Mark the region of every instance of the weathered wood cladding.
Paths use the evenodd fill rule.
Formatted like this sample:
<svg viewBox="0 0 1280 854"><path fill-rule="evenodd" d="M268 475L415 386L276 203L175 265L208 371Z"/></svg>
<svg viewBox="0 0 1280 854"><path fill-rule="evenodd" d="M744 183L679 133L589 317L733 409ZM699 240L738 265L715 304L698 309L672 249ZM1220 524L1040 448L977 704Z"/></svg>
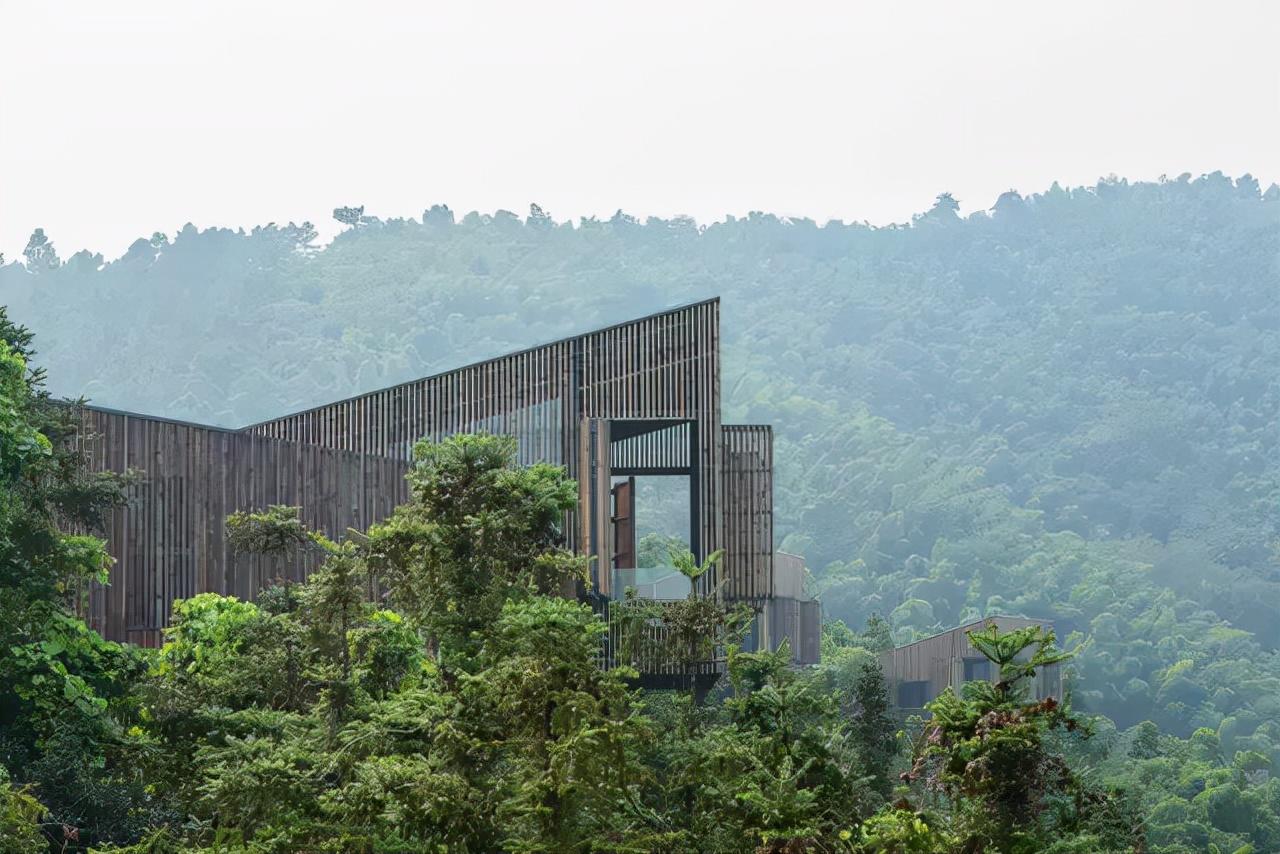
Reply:
<svg viewBox="0 0 1280 854"><path fill-rule="evenodd" d="M306 523L333 536L380 521L408 497L405 479L414 442L474 431L516 436L520 464L547 462L564 466L580 486L580 512L564 519L568 545L597 558L597 592L609 597L612 574L611 482L616 476L681 475L690 479L690 541L699 559L724 546L725 561L698 582L705 591L724 579L724 596L761 605L773 589L772 432L766 425L724 426L720 423L719 301L712 299L236 430L228 430L96 408L86 410L90 464L98 470L140 469L147 473L128 507L116 511L106 532L115 562L109 587L90 590L87 618L109 638L157 644L174 599L209 591L250 598L275 577L304 578L315 558L301 559L280 567L258 557L231 554L225 539L225 517L236 510L259 510L271 504L300 505Z"/></svg>
<svg viewBox="0 0 1280 854"><path fill-rule="evenodd" d="M790 597L778 597L764 603L757 618L756 633L756 643L758 647L773 650L780 648L784 640L788 643L794 663L803 665L819 663L820 657L821 629L822 610L820 601L814 599L802 600Z"/></svg>
<svg viewBox="0 0 1280 854"><path fill-rule="evenodd" d="M724 537L721 453L719 300L712 299L258 424L246 429L259 435L369 454L407 458L413 443L423 436L437 441L455 433L483 431L517 436L520 463L540 461L564 465L573 479L582 481L584 453L583 425L592 420L667 420L688 424L649 439L631 438L622 456L660 453L667 463L646 473L662 473L659 469L680 468L689 474L694 507L696 552L702 557L720 547ZM565 529L574 548L582 548L583 520L567 519Z"/></svg>
<svg viewBox="0 0 1280 854"><path fill-rule="evenodd" d="M773 518L773 433L769 425L723 425L722 430L723 446L721 458L723 469L725 547L724 564L726 598L740 600L763 600L772 596L774 579Z"/></svg>
<svg viewBox="0 0 1280 854"><path fill-rule="evenodd" d="M595 592L606 597L611 596L613 541L613 533L611 521L611 497L612 473L610 468L611 422L605 419L584 419L581 428L580 453L577 470L577 481L579 496L577 519L578 534L577 543L580 551L595 558L590 571Z"/></svg>
<svg viewBox="0 0 1280 854"><path fill-rule="evenodd" d="M108 586L91 585L85 616L106 638L146 645L158 645L174 599L211 591L250 599L276 577L302 579L315 563L314 556L287 562L231 553L225 535L225 517L238 510L260 510L271 504L299 505L307 525L336 537L351 527L362 529L382 519L407 498L406 462L233 431L87 407L83 442L91 470L103 471L139 470L143 473L126 507L115 510L104 531L114 562Z"/></svg>
<svg viewBox="0 0 1280 854"><path fill-rule="evenodd" d="M986 660L969 640L966 633L993 623L1003 632L1039 625L1052 628L1051 623L1019 617L993 616L881 653L881 661L891 699L902 708L898 701L900 686L909 683L923 683L923 697L926 702L937 697L948 687L959 690L964 681L964 660ZM1034 698L1041 699L1047 697L1062 698L1061 670L1057 664L1039 670L1032 687Z"/></svg>

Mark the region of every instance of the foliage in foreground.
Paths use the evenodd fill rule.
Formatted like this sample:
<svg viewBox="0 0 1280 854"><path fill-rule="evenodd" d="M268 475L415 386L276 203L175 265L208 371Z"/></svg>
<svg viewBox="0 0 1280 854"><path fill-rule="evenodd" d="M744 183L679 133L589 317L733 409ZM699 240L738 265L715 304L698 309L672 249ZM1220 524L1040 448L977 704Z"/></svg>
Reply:
<svg viewBox="0 0 1280 854"><path fill-rule="evenodd" d="M40 832L61 843L72 842L81 834L103 840L132 838L155 816L137 772L137 742L128 731L138 715L135 687L146 666L139 651L101 640L68 607L87 582L103 579L108 559L102 541L91 536L65 533L58 524L90 529L123 493L123 479L85 474L78 450L69 442L77 427L75 407L54 404L44 392L42 373L30 370L31 335L10 322L0 308L0 773L0 821L4 821L4 843L23 851L24 822L35 821Z"/></svg>
<svg viewBox="0 0 1280 854"><path fill-rule="evenodd" d="M174 813L186 817L133 849L284 851L707 851L778 850L833 843L879 803L864 774L859 745L827 680L787 669L787 652L734 656L726 695L699 707L685 694L637 693L628 683L630 668L602 670L597 661L604 624L587 605L553 594L581 578L582 562L557 546L556 525L571 494L562 472L548 467L516 468L510 440L471 436L419 447L411 501L357 544L323 544L330 553L322 569L288 597L271 592L260 605L206 593L181 603L144 691L150 779L162 780ZM256 526L263 543L271 525L291 527L293 514L275 512L232 521L233 526ZM368 603L361 594L370 571L389 581L388 602Z"/></svg>
<svg viewBox="0 0 1280 854"><path fill-rule="evenodd" d="M175 604L166 644L131 681L107 679L121 702L66 691L41 706L92 720L96 737L77 746L103 757L85 779L114 811L115 824L79 820L58 797L58 782L9 765L24 778L1 788L7 850L193 851L768 852L878 850L898 812L885 806L891 766L883 680L856 636L842 634L827 668L793 671L787 650L743 654L728 643L728 677L705 703L690 692L637 692L630 667L600 668L602 622L588 605L559 594L582 582L583 562L560 547L557 526L573 492L562 471L548 467L518 468L510 440L471 435L418 447L410 502L359 539L339 544L297 529L297 515L279 507L229 520L239 542L280 553L302 546L324 549L327 559L305 583L264 592L259 604L208 593ZM720 600L695 593L688 602L698 627ZM676 652L685 658L717 654L677 632ZM82 627L81 648L103 645L64 609L59 619ZM385 601L367 600L371 575L387 583ZM39 725L35 708L12 716L17 727ZM707 570L684 556L675 562L693 578ZM48 544L61 542L51 515L46 517ZM46 736L31 742L38 754L52 743ZM8 649L5 666L19 659L19 646ZM27 446L45 449L36 432ZM33 564L17 577L35 579ZM737 619L725 609L718 625Z"/></svg>
<svg viewBox="0 0 1280 854"><path fill-rule="evenodd" d="M491 851L1020 852L1273 850L1279 835L1280 793L1265 742L1246 722L1178 740L1149 725L1085 740L1078 719L1060 706L1028 701L1019 689L1035 669L1062 655L1039 633L979 635L974 640L1002 671L999 684L975 683L937 700L895 791L899 760L875 653L890 644L890 626L873 620L861 636L833 624L824 639L821 668L792 671L783 652L741 653L732 648L734 616L706 595L685 603L691 626L711 626L727 647L728 675L703 704L691 694L635 690L628 667L602 671L596 662L603 625L590 608L567 596L584 578L583 562L561 548L557 525L574 492L560 469L516 467L510 441L480 436L418 446L411 501L384 524L341 544L302 530L289 507L230 519L239 546L282 556L299 547L325 551L324 566L306 582L266 590L255 604L207 593L176 604L165 647L154 655L104 642L73 614L75 592L106 565L100 540L61 531L64 520L89 530L96 515L123 498L123 484L84 476L66 409L49 404L26 365L30 338L2 322L0 374L0 583L0 681L2 850L329 852ZM684 636L675 653L691 660L719 653ZM375 578L388 590L385 599L368 601ZM681 558L687 575L704 570Z"/></svg>

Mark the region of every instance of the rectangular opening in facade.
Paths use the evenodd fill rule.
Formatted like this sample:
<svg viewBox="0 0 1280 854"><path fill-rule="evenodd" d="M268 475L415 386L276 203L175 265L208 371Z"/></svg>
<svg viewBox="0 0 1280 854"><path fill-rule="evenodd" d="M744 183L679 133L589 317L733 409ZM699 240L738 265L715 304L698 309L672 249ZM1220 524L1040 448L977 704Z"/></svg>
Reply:
<svg viewBox="0 0 1280 854"><path fill-rule="evenodd" d="M994 668L992 662L984 657L979 658L967 657L963 659L963 678L965 682L978 681L991 681L994 675Z"/></svg>
<svg viewBox="0 0 1280 854"><path fill-rule="evenodd" d="M928 695L929 682L923 680L898 683L897 704L900 709L921 709L931 699Z"/></svg>

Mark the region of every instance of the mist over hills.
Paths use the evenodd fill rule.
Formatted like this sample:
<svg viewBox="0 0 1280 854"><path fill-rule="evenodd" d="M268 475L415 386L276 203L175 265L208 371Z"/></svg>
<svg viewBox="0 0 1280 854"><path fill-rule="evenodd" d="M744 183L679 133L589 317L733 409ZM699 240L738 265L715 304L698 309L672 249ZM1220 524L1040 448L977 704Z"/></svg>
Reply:
<svg viewBox="0 0 1280 854"><path fill-rule="evenodd" d="M534 205L527 217L427 209L420 220L384 220L345 208L346 231L321 249L310 226L268 224L248 232L214 228L141 238L118 260L83 252L60 258L55 235L34 237L25 257L0 266L0 303L32 330L53 391L110 406L234 427L704 297L723 297L725 420L771 421L778 431L778 545L805 554L818 576L828 615L859 626L872 612L886 615L900 640L996 611L1051 618L1073 643L1091 639L1079 661L1078 700L1124 727L1149 719L1182 735L1229 720L1241 740L1280 715L1280 189L1216 174L1146 183L1112 179L1087 187L1003 195L991 210L964 216L948 194L908 225L880 228L755 214L705 226L685 218L558 221Z"/></svg>

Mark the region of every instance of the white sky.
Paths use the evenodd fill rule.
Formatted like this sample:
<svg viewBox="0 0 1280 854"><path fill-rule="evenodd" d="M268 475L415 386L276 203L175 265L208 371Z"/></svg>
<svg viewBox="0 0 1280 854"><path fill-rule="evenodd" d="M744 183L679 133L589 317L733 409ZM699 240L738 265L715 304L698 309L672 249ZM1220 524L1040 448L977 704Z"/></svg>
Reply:
<svg viewBox="0 0 1280 854"><path fill-rule="evenodd" d="M64 257L83 247L115 257L135 238L193 222L202 227L310 219L330 233L332 207L359 203L378 216L417 216L434 202L459 210L508 208L523 215L535 200L556 217L689 214L706 221L755 209L818 219L904 221L950 190L966 211L988 207L1005 189L1038 192L1054 181L1085 185L1110 172L1134 179L1220 170L1280 182L1280 1L1132 2L767 2L365 2L188 0L60 2L0 0L0 252L16 258L34 226L44 226Z"/></svg>

